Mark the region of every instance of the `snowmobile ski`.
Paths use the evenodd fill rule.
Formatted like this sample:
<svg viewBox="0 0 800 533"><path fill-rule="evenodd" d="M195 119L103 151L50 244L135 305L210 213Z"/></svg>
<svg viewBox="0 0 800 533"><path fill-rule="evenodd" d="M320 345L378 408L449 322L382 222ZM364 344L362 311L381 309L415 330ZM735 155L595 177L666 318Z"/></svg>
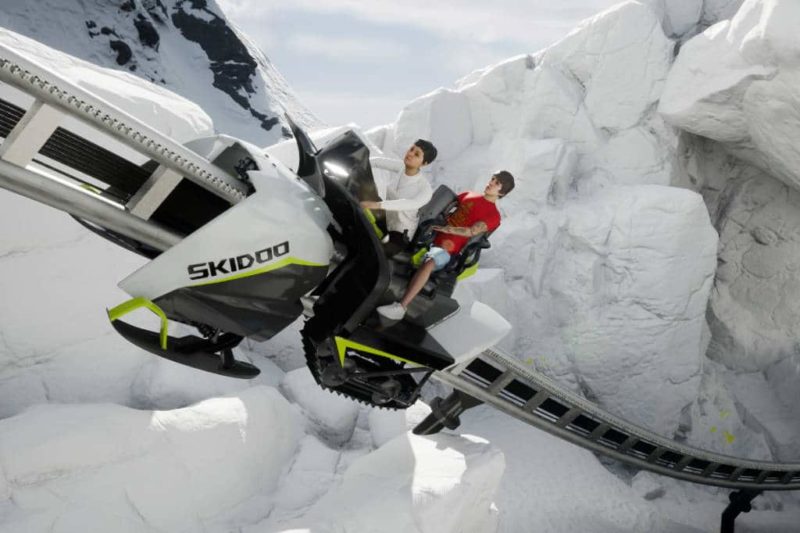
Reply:
<svg viewBox="0 0 800 533"><path fill-rule="evenodd" d="M191 335L176 338L171 336L167 337L166 348L162 348L161 339L159 334L127 323L121 320L113 320L112 324L116 331L131 343L155 355L183 365L232 378L249 379L256 377L260 372L257 367L249 363L235 359L231 350L241 342L242 337L231 333L224 333L215 338L207 339Z"/></svg>

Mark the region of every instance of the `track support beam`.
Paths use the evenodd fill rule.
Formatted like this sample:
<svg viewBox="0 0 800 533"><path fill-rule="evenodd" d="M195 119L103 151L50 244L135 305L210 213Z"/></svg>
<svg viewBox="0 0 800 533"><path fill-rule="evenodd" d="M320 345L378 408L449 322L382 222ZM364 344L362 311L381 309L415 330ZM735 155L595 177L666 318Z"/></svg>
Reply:
<svg viewBox="0 0 800 533"><path fill-rule="evenodd" d="M43 146L65 117L64 112L37 99L31 106L11 131L0 147L0 159L24 168L28 165Z"/></svg>
<svg viewBox="0 0 800 533"><path fill-rule="evenodd" d="M760 490L743 489L738 491L732 492L729 496L730 503L723 512L721 518L721 522L720 533L735 533L735 521L739 514L749 512L752 508L751 503L754 498L761 494Z"/></svg>

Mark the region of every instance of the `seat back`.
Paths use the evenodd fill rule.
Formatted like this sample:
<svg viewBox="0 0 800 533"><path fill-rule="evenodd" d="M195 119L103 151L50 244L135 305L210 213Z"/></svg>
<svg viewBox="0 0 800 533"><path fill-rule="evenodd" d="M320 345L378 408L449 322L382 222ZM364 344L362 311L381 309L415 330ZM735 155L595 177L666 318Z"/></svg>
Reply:
<svg viewBox="0 0 800 533"><path fill-rule="evenodd" d="M464 270L473 266L479 262L480 257L482 250L492 247L489 241L492 232L486 232L471 238L460 252L451 258L450 262L442 271L450 273L454 273L457 278Z"/></svg>
<svg viewBox="0 0 800 533"><path fill-rule="evenodd" d="M457 206L457 195L448 187L444 185L440 185L434 192L430 201L418 210L418 218L419 222L413 238L411 240L411 248L414 250L424 247L429 247L434 237L434 231L430 228L435 225L445 225L447 217Z"/></svg>

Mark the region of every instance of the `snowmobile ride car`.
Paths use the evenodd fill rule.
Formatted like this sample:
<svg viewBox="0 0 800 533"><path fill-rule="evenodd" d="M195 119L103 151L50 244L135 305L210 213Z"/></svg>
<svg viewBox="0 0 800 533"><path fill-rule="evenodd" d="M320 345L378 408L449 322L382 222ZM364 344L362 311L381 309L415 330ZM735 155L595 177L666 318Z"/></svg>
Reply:
<svg viewBox="0 0 800 533"><path fill-rule="evenodd" d="M477 302L461 309L451 295L458 275L475 265L485 241L477 242L434 279L401 323L382 324L373 308L398 298L413 270L411 254L430 240L429 227L454 196L441 189L425 212L413 249L387 261L374 228L357 201L378 200L364 141L353 131L342 129L319 150L301 129L291 124L298 150L285 142L283 156L222 134L180 143L134 116L8 47L0 47L0 187L70 214L85 227L116 244L151 260L119 284L133 298L108 311L113 326L124 338L154 354L194 368L238 378L253 378L260 369L234 357L233 350L244 338L266 341L305 314L302 341L310 370L319 384L365 402L398 409L410 405L433 372L464 361L496 343L511 326L488 307ZM130 322L128 312L147 308L161 319L156 332ZM184 336L169 336L169 321L183 324ZM287 155L297 155L296 171L286 165Z"/></svg>
<svg viewBox="0 0 800 533"><path fill-rule="evenodd" d="M489 247L487 237L477 237L443 271L436 273L402 322L387 323L374 312L376 306L398 299L414 271L413 254L431 243L431 225L440 224L456 197L447 187L439 187L430 203L420 210L421 223L409 249L389 260L385 257L376 228L359 205L359 200L379 200L369 164L369 150L356 133L347 130L318 150L304 131L292 124L300 158L296 172L245 143L220 138L193 142L191 147L219 166L227 165L250 182L252 192L245 200L218 213L196 206L210 220L189 220L179 203L160 217L189 232L180 243L157 255L133 243L133 249L153 260L119 284L135 298L108 312L114 326L126 339L156 355L203 370L233 377L250 378L258 374L257 367L234 358L232 350L242 339L267 340L298 318L306 307L309 316L302 330L302 344L310 371L320 385L360 401L389 408L406 408L414 402L432 372L455 364L496 343L509 329L508 323L487 306L477 303L463 310L452 296L458 278L475 271L482 249ZM143 305L163 317L161 332L152 332L121 321L120 316ZM166 335L167 319L195 326L201 334L176 338ZM99 231L110 239L120 238L108 231Z"/></svg>

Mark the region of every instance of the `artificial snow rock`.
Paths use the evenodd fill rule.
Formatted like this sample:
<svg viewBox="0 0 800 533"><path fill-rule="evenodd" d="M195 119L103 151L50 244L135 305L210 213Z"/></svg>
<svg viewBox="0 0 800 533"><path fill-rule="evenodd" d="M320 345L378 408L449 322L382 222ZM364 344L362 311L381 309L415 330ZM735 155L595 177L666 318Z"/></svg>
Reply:
<svg viewBox="0 0 800 533"><path fill-rule="evenodd" d="M656 11L650 6L637 2L624 2L586 21L569 35L546 51L543 57L543 63L569 69L585 88L585 103L592 121L596 127L614 130L622 130L635 126L650 106L657 101L672 60L672 43L664 34Z"/></svg>
<svg viewBox="0 0 800 533"><path fill-rule="evenodd" d="M800 148L795 141L800 135L800 111L796 106L800 76L800 40L796 31L800 21L800 4L792 0L746 0L732 20L719 23L685 43L669 76L659 106L660 113L672 124L684 130L722 142L731 152L780 179L792 187L800 190Z"/></svg>
<svg viewBox="0 0 800 533"><path fill-rule="evenodd" d="M334 444L342 444L348 441L353 434L358 417L359 407L355 401L323 389L315 382L308 369L304 367L287 373L281 383L280 388L289 399L301 407L322 438Z"/></svg>
<svg viewBox="0 0 800 533"><path fill-rule="evenodd" d="M441 434L425 437L404 433L353 463L343 475L341 484L317 502L302 519L285 526L281 531L309 528L313 531L380 531L384 533L445 533L474 532L489 533L496 530L497 525L492 500L503 473L505 461L501 452L484 440L476 437Z"/></svg>
<svg viewBox="0 0 800 533"><path fill-rule="evenodd" d="M23 414L0 422L0 463L9 488L0 483L0 491L9 492L12 499L4 508L3 524L11 531L70 531L70 527L95 531L206 531L205 524L259 492L276 487L286 462L293 457L303 430L294 408L273 389L259 386L232 397L211 399L187 408L171 411L138 411L114 405L54 405L37 407Z"/></svg>
<svg viewBox="0 0 800 533"><path fill-rule="evenodd" d="M761 371L782 360L797 361L800 351L797 334L797 326L800 315L800 285L797 274L800 269L800 244L797 239L800 229L800 192L761 172L755 172L729 181L722 190L724 206L717 224L720 230L719 264L709 309L709 322L714 336L708 355L732 369L748 371Z"/></svg>
<svg viewBox="0 0 800 533"><path fill-rule="evenodd" d="M369 411L369 427L372 440L374 446L379 447L388 442L394 438L411 430L419 423L423 421L431 412L430 407L421 401L418 401L406 410L388 410L376 408Z"/></svg>
<svg viewBox="0 0 800 533"><path fill-rule="evenodd" d="M603 405L628 420L670 435L677 427L681 410L696 397L705 345L705 311L715 269L717 235L709 223L708 214L700 196L684 189L657 186L611 187L587 202L573 206L561 223L549 249L542 248L529 273L532 285L544 287L542 296L535 308L547 310L538 317L535 310L522 310L529 318L531 356L546 355L552 368L572 371L584 390Z"/></svg>

